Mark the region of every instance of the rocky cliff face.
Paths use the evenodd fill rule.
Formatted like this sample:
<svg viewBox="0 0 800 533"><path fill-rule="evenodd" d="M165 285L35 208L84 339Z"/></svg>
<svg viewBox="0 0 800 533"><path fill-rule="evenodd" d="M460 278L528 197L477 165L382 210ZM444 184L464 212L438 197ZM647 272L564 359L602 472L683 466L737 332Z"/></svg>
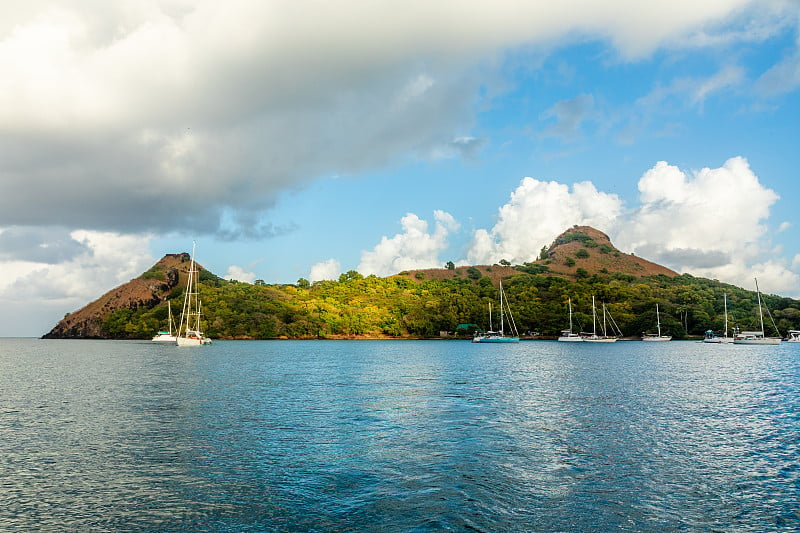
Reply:
<svg viewBox="0 0 800 533"><path fill-rule="evenodd" d="M140 276L108 292L79 310L67 315L49 332L42 338L103 338L102 325L109 313L120 308L136 309L142 307L152 308L164 301L174 288L185 284L191 258L187 252L180 254L167 254L149 270Z"/></svg>

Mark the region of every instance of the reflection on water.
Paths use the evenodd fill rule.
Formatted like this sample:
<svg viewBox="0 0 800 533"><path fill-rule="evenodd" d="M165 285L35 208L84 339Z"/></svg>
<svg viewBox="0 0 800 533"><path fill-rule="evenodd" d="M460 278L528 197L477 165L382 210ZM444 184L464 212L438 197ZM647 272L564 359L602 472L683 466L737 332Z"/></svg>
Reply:
<svg viewBox="0 0 800 533"><path fill-rule="evenodd" d="M679 342L663 343L622 342L611 345L568 345L552 342L489 345L444 341L352 342L221 342L193 351L139 342L61 341L0 339L0 530L204 530L227 531L300 530L565 530L794 530L800 528L800 453L796 442L800 423L800 346L756 347Z"/></svg>

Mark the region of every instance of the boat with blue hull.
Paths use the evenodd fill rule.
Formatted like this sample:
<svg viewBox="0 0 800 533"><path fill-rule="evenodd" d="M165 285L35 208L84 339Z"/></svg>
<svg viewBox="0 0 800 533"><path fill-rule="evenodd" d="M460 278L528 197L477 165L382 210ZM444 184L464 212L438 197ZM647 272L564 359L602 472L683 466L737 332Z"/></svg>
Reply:
<svg viewBox="0 0 800 533"><path fill-rule="evenodd" d="M503 291L502 282L500 282L500 329L492 332L491 303L489 307L489 331L476 334L472 340L473 343L515 343L519 342L519 335L509 306ZM506 314L508 317L508 322L513 335L506 336L504 331Z"/></svg>

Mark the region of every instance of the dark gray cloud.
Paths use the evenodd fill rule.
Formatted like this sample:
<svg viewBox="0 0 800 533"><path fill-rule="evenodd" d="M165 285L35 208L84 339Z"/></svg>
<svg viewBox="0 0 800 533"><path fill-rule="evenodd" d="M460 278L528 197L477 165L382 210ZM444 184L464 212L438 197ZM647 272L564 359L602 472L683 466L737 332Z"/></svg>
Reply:
<svg viewBox="0 0 800 533"><path fill-rule="evenodd" d="M522 45L547 47L575 32L613 39L624 57L642 56L667 39L731 16L735 6L716 4L690 11L679 2L653 6L625 6L624 18L605 2L589 3L579 18L569 6L509 0L472 6L468 14L457 4L431 9L429 2L411 1L395 5L390 14L382 3L342 2L314 4L313 13L297 2L234 2L219 10L217 2L88 2L61 4L34 0L0 7L0 212L0 225L57 226L126 232L190 230L194 233L248 234L252 228L226 226L225 213L238 212L243 220L264 216L282 190L301 187L321 176L359 173L401 158L438 156L449 145L448 157L475 157L479 141L451 143L452 139L469 139L478 94L492 94L498 55L509 47ZM555 135L574 135L592 110L592 96L584 95L553 108ZM277 231L266 223L258 230L266 234Z"/></svg>
<svg viewBox="0 0 800 533"><path fill-rule="evenodd" d="M73 239L69 232L60 228L53 228L9 227L0 232L0 260L7 261L24 261L49 264L56 264L71 260L79 255L90 251L86 244Z"/></svg>

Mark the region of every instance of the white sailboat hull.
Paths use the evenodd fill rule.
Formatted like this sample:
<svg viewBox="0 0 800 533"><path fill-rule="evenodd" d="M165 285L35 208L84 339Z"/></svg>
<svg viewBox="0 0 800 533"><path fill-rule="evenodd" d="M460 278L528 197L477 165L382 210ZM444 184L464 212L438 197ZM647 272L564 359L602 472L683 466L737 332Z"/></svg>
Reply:
<svg viewBox="0 0 800 533"><path fill-rule="evenodd" d="M704 338L702 342L706 343L721 344L726 344L733 343L734 339L732 337L716 336L708 337Z"/></svg>
<svg viewBox="0 0 800 533"><path fill-rule="evenodd" d="M618 340L616 337L608 337L592 336L587 337L583 337L583 342L606 343L612 343Z"/></svg>
<svg viewBox="0 0 800 533"><path fill-rule="evenodd" d="M644 341L656 342L663 341L671 341L673 337L669 336L660 336L655 335L651 336L645 336L641 339Z"/></svg>
<svg viewBox="0 0 800 533"><path fill-rule="evenodd" d="M152 342L175 343L177 339L177 337L173 335L166 333L159 333L151 339Z"/></svg>
<svg viewBox="0 0 800 533"><path fill-rule="evenodd" d="M487 335L483 336L477 336L473 338L472 343L514 343L519 342L520 339L517 337L510 337L495 335Z"/></svg>
<svg viewBox="0 0 800 533"><path fill-rule="evenodd" d="M748 345L777 345L781 343L782 339L778 337L768 337L758 334L752 335L744 334L733 339L733 344Z"/></svg>
<svg viewBox="0 0 800 533"><path fill-rule="evenodd" d="M184 347L188 347L201 346L202 342L202 339L197 338L181 337L177 337L177 346Z"/></svg>

